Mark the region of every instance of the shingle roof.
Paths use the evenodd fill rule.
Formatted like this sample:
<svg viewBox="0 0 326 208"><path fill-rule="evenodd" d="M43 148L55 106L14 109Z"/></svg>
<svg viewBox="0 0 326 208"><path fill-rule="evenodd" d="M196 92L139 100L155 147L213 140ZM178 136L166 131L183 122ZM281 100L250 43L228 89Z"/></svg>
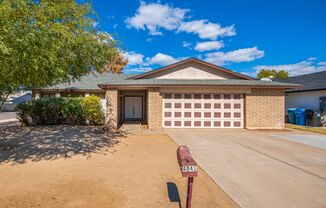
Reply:
<svg viewBox="0 0 326 208"><path fill-rule="evenodd" d="M287 90L286 92L295 92L308 91L325 90L326 88L326 71L321 71L323 72L318 72L309 74L301 75L293 77L288 77L290 78L276 80L276 81L281 82L289 82L299 84L303 86L303 87L296 89Z"/></svg>
<svg viewBox="0 0 326 208"><path fill-rule="evenodd" d="M276 82L272 82L256 80L251 80L229 79L225 80L209 79L193 79L189 80L185 79L136 79L134 80L116 80L114 81L110 80L109 82L101 83L100 84L101 87L110 86L150 86L154 85L161 86L182 86L184 85L191 86L195 85L200 86L226 86L224 85L231 86L255 86L278 87L283 87L287 88L298 87L298 85L289 83Z"/></svg>
<svg viewBox="0 0 326 208"><path fill-rule="evenodd" d="M111 82L118 82L119 80L123 80L134 75L129 74L117 74L107 73L105 74L91 74L83 76L83 77L79 80L74 81L76 82L59 84L54 86L42 88L43 89L71 89L90 90L97 90L102 88L99 88L98 84L102 83Z"/></svg>
<svg viewBox="0 0 326 208"><path fill-rule="evenodd" d="M242 86L279 87L290 88L297 87L295 84L279 82L272 82L256 80L244 80L238 79L218 80L194 79L190 80L180 79L129 79L128 78L134 75L127 74L116 74L108 73L106 74L92 74L84 76L81 79L71 83L66 83L44 88L41 90L53 90L57 89L64 90L99 90L102 88L110 86L185 86L183 85L190 86L238 86Z"/></svg>

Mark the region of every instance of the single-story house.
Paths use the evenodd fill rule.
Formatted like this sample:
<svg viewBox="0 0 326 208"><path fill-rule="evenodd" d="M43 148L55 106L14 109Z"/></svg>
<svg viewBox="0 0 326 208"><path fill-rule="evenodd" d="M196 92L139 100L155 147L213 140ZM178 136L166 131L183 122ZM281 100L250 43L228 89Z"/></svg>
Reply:
<svg viewBox="0 0 326 208"><path fill-rule="evenodd" d="M310 109L316 111L326 111L326 71L323 71L314 73L301 75L278 80L276 81L294 83L302 85L302 88L293 89L289 89L285 91L285 108L301 108Z"/></svg>
<svg viewBox="0 0 326 208"><path fill-rule="evenodd" d="M63 84L52 87L34 90L34 98L42 97L61 96L65 97L78 96L86 96L93 94L101 96L106 113L106 122L115 128L124 123L131 121L146 123L149 129L172 128L237 128L260 129L278 129L284 127L284 91L299 87L299 85L279 82L260 81L255 79L195 58L190 58L146 73L135 75L122 74L88 75L84 77L79 81L69 84Z"/></svg>

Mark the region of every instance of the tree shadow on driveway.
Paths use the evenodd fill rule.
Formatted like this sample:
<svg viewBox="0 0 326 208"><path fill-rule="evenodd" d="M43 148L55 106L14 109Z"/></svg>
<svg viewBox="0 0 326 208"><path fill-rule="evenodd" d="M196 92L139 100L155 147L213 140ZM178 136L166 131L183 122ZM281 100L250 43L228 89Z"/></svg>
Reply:
<svg viewBox="0 0 326 208"><path fill-rule="evenodd" d="M68 158L77 155L82 155L90 157L92 153L96 153L105 154L109 152L113 153L115 151L113 146L121 142L122 134L104 133L99 132L101 127L87 126L46 126L26 127L20 126L16 123L10 123L12 124L0 125L0 164L7 163L20 164L29 161L37 162L43 160L52 160L60 158Z"/></svg>

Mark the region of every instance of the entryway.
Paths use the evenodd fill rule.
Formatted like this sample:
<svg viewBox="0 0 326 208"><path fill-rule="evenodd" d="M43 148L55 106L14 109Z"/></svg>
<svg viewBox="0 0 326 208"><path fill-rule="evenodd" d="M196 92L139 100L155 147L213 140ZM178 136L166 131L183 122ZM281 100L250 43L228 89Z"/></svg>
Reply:
<svg viewBox="0 0 326 208"><path fill-rule="evenodd" d="M124 99L124 118L128 120L138 120L142 119L143 111L143 97L141 96L125 96Z"/></svg>
<svg viewBox="0 0 326 208"><path fill-rule="evenodd" d="M142 124L146 123L146 91L144 90L126 90L118 92L120 97L119 103L120 113L120 125L124 124L129 123L135 124L135 122L138 124Z"/></svg>

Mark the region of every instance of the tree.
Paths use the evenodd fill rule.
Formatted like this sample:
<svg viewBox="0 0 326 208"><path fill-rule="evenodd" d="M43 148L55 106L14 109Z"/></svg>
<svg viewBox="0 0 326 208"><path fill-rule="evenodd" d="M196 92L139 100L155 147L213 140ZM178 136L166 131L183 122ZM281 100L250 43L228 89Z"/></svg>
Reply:
<svg viewBox="0 0 326 208"><path fill-rule="evenodd" d="M258 72L257 77L259 79L266 78L270 78L270 77L278 79L283 79L288 78L288 72L284 70L279 70L277 71L273 69L262 69Z"/></svg>
<svg viewBox="0 0 326 208"><path fill-rule="evenodd" d="M104 70L110 71L114 73L121 73L125 65L126 66L128 63L128 59L126 59L121 53L117 55L112 57L112 58L108 60L108 62L105 67L106 69Z"/></svg>
<svg viewBox="0 0 326 208"><path fill-rule="evenodd" d="M90 3L79 3L74 0L0 0L0 97L0 101L7 97L8 92L16 91L19 89L33 89L57 84L63 82L69 82L77 79L91 71L103 72L107 72L114 68L114 72L118 72L122 70L123 66L115 67L111 60L115 60L120 54L116 43L108 33L102 32L93 27L96 15L93 11Z"/></svg>

